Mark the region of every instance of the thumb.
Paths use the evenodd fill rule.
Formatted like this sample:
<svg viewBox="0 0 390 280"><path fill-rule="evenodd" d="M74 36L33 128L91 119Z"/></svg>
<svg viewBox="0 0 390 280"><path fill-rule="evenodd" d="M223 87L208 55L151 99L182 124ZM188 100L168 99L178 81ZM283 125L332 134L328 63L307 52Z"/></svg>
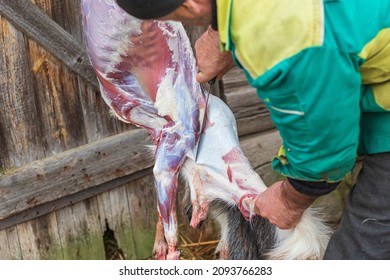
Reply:
<svg viewBox="0 0 390 280"><path fill-rule="evenodd" d="M196 78L197 82L201 83L205 83L209 81L209 77L202 72L199 72L196 76Z"/></svg>
<svg viewBox="0 0 390 280"><path fill-rule="evenodd" d="M261 213L261 209L260 211L262 201L261 203L262 198L261 200L261 194L259 194L255 200L255 204L254 207L256 215L261 216L262 216Z"/></svg>

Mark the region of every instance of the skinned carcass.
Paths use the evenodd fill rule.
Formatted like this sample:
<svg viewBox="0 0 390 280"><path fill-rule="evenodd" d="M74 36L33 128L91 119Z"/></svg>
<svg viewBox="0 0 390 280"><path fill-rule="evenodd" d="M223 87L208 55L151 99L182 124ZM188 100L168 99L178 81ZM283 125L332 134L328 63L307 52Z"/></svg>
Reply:
<svg viewBox="0 0 390 280"><path fill-rule="evenodd" d="M221 258L240 259L296 259L321 258L329 237L329 230L313 213L312 209L306 210L300 223L293 230L281 230L255 214L254 207L255 198L267 188L257 173L252 169L239 144L234 116L228 107L217 97L211 95L206 106L206 97L195 78L197 71L195 59L188 39L183 27L180 23L168 21L142 21L132 17L119 8L114 0L82 0L83 23L89 57L101 87L101 92L105 101L120 120L142 127L148 130L155 145L155 165L153 169L159 217L154 248L154 258L159 259L178 259L178 229L176 217L176 199L179 173L182 175L187 186L191 226L197 227L202 220L206 219L209 210L221 226L221 241L218 248ZM202 141L198 142L202 133Z"/></svg>

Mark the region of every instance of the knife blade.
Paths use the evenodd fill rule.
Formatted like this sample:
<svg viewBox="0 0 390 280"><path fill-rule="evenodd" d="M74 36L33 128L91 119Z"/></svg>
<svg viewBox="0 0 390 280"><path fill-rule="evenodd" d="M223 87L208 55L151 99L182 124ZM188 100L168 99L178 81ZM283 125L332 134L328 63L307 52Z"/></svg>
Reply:
<svg viewBox="0 0 390 280"><path fill-rule="evenodd" d="M208 107L208 103L211 90L211 88L214 84L216 80L216 77L215 77L209 81L208 82L210 89L207 94L206 98L205 111L202 122L200 132L197 148L195 156L195 164L197 161L198 156L199 152L199 146L201 145L202 139L203 138L202 135L204 134L204 130L206 123L206 116ZM201 86L202 93L203 95L205 90L203 85L201 85Z"/></svg>

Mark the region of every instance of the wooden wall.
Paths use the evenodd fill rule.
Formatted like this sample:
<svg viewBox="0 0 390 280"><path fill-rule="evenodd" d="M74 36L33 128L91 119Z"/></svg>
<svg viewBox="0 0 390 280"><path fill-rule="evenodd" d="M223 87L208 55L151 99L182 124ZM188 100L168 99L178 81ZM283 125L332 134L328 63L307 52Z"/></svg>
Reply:
<svg viewBox="0 0 390 280"><path fill-rule="evenodd" d="M152 162L142 155L141 146L149 141L147 133L116 120L111 116L99 93L84 50L79 1L65 1L47 0L21 1L0 1L0 209L0 259L104 259L103 234L106 229L105 219L121 241L120 246L129 254L128 258L144 258L150 255L153 242L156 211L151 170ZM133 149L127 150L130 145Z"/></svg>

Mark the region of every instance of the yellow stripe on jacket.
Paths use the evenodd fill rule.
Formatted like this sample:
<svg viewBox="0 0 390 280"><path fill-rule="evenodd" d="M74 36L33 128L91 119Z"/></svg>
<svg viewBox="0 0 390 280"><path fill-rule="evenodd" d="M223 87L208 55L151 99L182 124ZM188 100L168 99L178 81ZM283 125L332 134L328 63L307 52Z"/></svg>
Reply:
<svg viewBox="0 0 390 280"><path fill-rule="evenodd" d="M226 50L230 50L230 39L234 41L236 56L239 61L254 79L261 75L283 60L296 54L306 48L322 45L324 35L323 4L322 0L302 0L298 1L284 0L273 1L267 0L248 1L244 0L217 0L218 14L218 26L221 38L222 48ZM257 20L249 20L255 18Z"/></svg>
<svg viewBox="0 0 390 280"><path fill-rule="evenodd" d="M359 55L362 58L366 61L361 66L360 70L363 84L370 84L374 98L378 105L386 110L390 110L390 28L387 28L380 31L376 37L367 44Z"/></svg>

